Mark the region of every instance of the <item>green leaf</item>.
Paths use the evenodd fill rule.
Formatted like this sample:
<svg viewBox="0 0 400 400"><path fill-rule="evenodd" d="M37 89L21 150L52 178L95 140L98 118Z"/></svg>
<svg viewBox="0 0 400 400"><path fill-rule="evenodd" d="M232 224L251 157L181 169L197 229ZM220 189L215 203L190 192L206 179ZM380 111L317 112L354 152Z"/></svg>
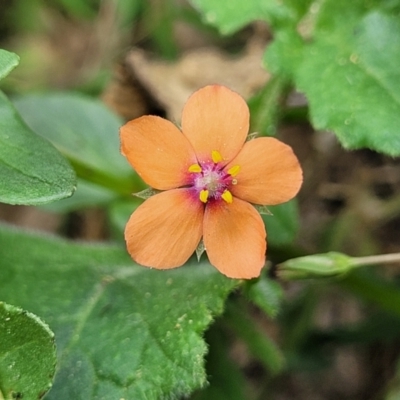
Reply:
<svg viewBox="0 0 400 400"><path fill-rule="evenodd" d="M0 92L0 202L12 204L39 205L64 198L72 195L76 185L74 172L66 161L50 143L32 132L24 123L4 94Z"/></svg>
<svg viewBox="0 0 400 400"><path fill-rule="evenodd" d="M262 205L253 204L254 208L262 215L266 215L271 216L273 215L271 211L270 211L268 206Z"/></svg>
<svg viewBox="0 0 400 400"><path fill-rule="evenodd" d="M133 196L145 200L161 192L161 191L149 187L137 193L133 193Z"/></svg>
<svg viewBox="0 0 400 400"><path fill-rule="evenodd" d="M299 220L297 202L295 199L286 203L275 206L267 206L272 215L261 215L265 223L267 231L267 239L269 244L276 247L285 245L291 243L294 239L299 226Z"/></svg>
<svg viewBox="0 0 400 400"><path fill-rule="evenodd" d="M386 281L376 274L361 271L359 272L350 274L344 279L339 282L340 286L348 290L355 294L360 298L364 300L375 304L387 311L400 317L400 289L398 285L392 282Z"/></svg>
<svg viewBox="0 0 400 400"><path fill-rule="evenodd" d="M20 58L17 54L1 49L0 50L0 80L7 76L19 63Z"/></svg>
<svg viewBox="0 0 400 400"><path fill-rule="evenodd" d="M40 399L50 388L55 371L56 359L56 353L54 341L54 335L46 324L35 315L16 307L0 302L0 397L5 400L18 399Z"/></svg>
<svg viewBox="0 0 400 400"><path fill-rule="evenodd" d="M182 268L168 271L153 270L133 264L122 247L77 244L58 239L28 234L0 225L0 298L24 308L28 306L34 312L43 316L55 332L59 357L59 367L53 387L47 398L59 400L116 399L147 399L176 398L204 385L206 381L203 357L207 349L201 335L215 316L221 313L225 297L238 283L223 276L207 263L190 262Z"/></svg>
<svg viewBox="0 0 400 400"><path fill-rule="evenodd" d="M267 50L264 55L264 63L267 69L272 73L285 76L287 80L293 80L297 65L303 62L304 41L295 28L290 27L285 29L279 30L275 33L273 42L267 47Z"/></svg>
<svg viewBox="0 0 400 400"><path fill-rule="evenodd" d="M190 0L193 5L200 10L203 15L206 22L219 28L222 34L228 35L233 33L251 22L255 20L266 20L272 24L281 20L293 20L295 16L292 10L287 7L284 3L277 0L267 0L263 1L257 0L231 0L228 2L224 0Z"/></svg>
<svg viewBox="0 0 400 400"><path fill-rule="evenodd" d="M231 0L228 2L224 0L189 0L202 14L206 22L215 26L219 29L221 33L227 35L232 34L255 20L264 20L273 26L291 26L295 28L298 22L308 10L313 0L287 0L284 2L277 0L266 0L262 1L258 0Z"/></svg>
<svg viewBox="0 0 400 400"><path fill-rule="evenodd" d="M89 207L106 206L118 198L118 194L113 191L98 185L79 179L78 178L77 188L73 196L59 201L48 204L42 206L43 209L54 213L65 213Z"/></svg>
<svg viewBox="0 0 400 400"><path fill-rule="evenodd" d="M274 317L278 314L280 307L281 301L283 297L283 290L281 286L277 282L270 279L266 277L262 277L255 282L251 281L246 284L245 289L246 296L269 316Z"/></svg>
<svg viewBox="0 0 400 400"><path fill-rule="evenodd" d="M229 325L242 340L244 340L253 356L262 362L266 369L275 374L279 372L283 369L285 361L283 355L278 347L269 337L265 335L265 331L258 327L248 315L248 309L238 301L232 303L228 302L225 314L225 319Z"/></svg>
<svg viewBox="0 0 400 400"><path fill-rule="evenodd" d="M285 0L285 4L289 7L295 12L296 16L296 21L300 20L308 12L312 14L313 12L310 8L314 2L314 0Z"/></svg>
<svg viewBox="0 0 400 400"><path fill-rule="evenodd" d="M207 342L209 345L209 352L207 356L207 371L209 378L209 385L205 388L195 393L190 399L193 400L249 400L246 379L239 366L232 358L230 352L232 344L230 338L232 332L224 332L227 330L221 327L222 323L217 322L209 330L206 334Z"/></svg>
<svg viewBox="0 0 400 400"><path fill-rule="evenodd" d="M398 63L400 59L400 22L397 16L387 15L377 11L366 15L358 26L355 41L356 47L356 51L355 55L362 61L364 70L369 74L391 95L396 103L400 105L400 73Z"/></svg>
<svg viewBox="0 0 400 400"><path fill-rule="evenodd" d="M366 0L358 0L350 2L343 0L327 0L322 5L317 17L311 40L305 41L289 30L278 32L275 42L266 54L266 61L274 71L284 71L292 76L299 90L305 93L309 102L311 119L316 129L333 130L345 148L353 149L365 147L392 155L400 155L400 137L397 132L400 121L400 102L397 64L399 55L400 37L400 24L396 17L387 15L378 9L374 11Z"/></svg>
<svg viewBox="0 0 400 400"><path fill-rule="evenodd" d="M105 107L101 102L79 94L64 93L26 95L15 100L15 105L28 125L33 130L47 139L64 155L68 158L76 170L79 177L94 183L124 194L129 194L142 188L142 184L135 185L132 169L126 160L120 153L119 129L123 121Z"/></svg>
<svg viewBox="0 0 400 400"><path fill-rule="evenodd" d="M265 17L265 11L262 6L260 1L256 0L243 1L235 0L229 2L218 0L191 0L191 3L200 10L203 15L206 22L218 27L223 34L227 35L233 33L246 25L256 19Z"/></svg>

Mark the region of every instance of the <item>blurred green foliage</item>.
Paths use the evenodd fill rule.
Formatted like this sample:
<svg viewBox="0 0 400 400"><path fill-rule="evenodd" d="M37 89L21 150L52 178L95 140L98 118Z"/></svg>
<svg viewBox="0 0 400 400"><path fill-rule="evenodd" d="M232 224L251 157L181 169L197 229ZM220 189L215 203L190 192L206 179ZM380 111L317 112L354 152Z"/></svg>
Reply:
<svg viewBox="0 0 400 400"><path fill-rule="evenodd" d="M262 135L276 135L283 121L310 123L317 129L333 131L343 146L350 149L367 148L393 156L400 155L399 117L400 2L396 0L361 0L349 1L273 0L191 0L189 4L171 0L98 1L94 0L17 0L0 6L1 45L11 51L0 50L0 74L2 89L11 96L0 95L0 202L15 204L47 204L45 209L63 215L95 206L105 209L115 246L76 244L3 226L0 230L0 299L41 316L55 332L58 349L57 376L48 398L60 400L93 398L158 399L193 394L193 399L270 399L290 374L317 378L333 364L335 351L355 344L364 351L375 345L396 344L400 333L400 287L396 276L384 277L371 267L356 271L349 257L340 252L352 223L351 217L332 222L333 237L314 243L319 252L338 250L327 254L309 254L311 250L294 244L300 223L297 201L269 208L273 216L263 215L268 231L269 255L265 275L243 284L219 276L204 258L176 271L160 273L139 267L130 260L122 247L124 226L130 214L142 201L130 196L145 186L119 153L118 129L124 121L95 98L109 82L112 67L132 45L142 45L170 63L180 57L180 51L174 31L175 24L184 21L220 45L233 50L240 48L235 39L228 45L227 38L257 19L267 23L272 37L262 61L272 74L267 84L249 100L252 129ZM37 355L26 357L17 372L46 391L49 379L42 374L51 363L51 341L33 344L28 338L25 345ZM362 310L362 319L337 326L323 327L317 323L318 314L329 296ZM236 343L245 343L242 352L252 359L257 368L257 388L252 387L247 371L235 364L231 352ZM7 343L0 331L0 395L7 396L9 356L3 357L5 344L13 351L18 342ZM275 262L280 262L277 274L285 270L287 279L319 277L319 282L303 282L287 291L275 278ZM393 400L399 396L398 370L393 379L380 382L379 397ZM55 51L49 38L55 32L61 36L73 26L77 29L77 37ZM305 94L308 104L288 107L288 95L294 89ZM104 35L95 60L91 59L91 35ZM37 388L22 381L24 398ZM73 44L80 48L80 58L70 58ZM30 335L31 318L20 325ZM225 306L225 314L205 333L214 318L222 313ZM276 333L264 327L274 319ZM358 232L361 240L367 232ZM40 359L42 368L35 368Z"/></svg>

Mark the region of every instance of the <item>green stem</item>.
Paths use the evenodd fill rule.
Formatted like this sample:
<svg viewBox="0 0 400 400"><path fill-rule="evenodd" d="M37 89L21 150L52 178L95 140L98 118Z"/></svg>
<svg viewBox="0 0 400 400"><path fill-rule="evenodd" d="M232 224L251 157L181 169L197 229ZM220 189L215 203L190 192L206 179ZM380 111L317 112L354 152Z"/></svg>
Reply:
<svg viewBox="0 0 400 400"><path fill-rule="evenodd" d="M400 253L394 253L392 254L387 254L370 256L362 257L357 257L352 259L352 264L355 266L362 266L380 264L386 264L400 262Z"/></svg>

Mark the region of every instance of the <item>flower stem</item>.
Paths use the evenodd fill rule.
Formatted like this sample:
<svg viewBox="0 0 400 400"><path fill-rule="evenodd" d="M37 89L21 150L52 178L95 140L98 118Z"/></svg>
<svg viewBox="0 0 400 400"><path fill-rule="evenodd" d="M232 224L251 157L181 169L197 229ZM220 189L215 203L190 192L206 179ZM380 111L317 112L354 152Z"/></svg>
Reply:
<svg viewBox="0 0 400 400"><path fill-rule="evenodd" d="M353 266L362 266L378 264L386 264L399 262L400 264L400 253L394 253L390 254L386 254L370 256L362 257L356 257L352 259L352 262Z"/></svg>

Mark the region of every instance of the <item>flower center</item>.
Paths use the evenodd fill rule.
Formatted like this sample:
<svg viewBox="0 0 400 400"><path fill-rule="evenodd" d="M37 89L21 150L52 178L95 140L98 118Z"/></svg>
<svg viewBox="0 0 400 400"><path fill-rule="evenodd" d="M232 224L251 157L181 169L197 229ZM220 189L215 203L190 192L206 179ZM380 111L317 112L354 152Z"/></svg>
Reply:
<svg viewBox="0 0 400 400"><path fill-rule="evenodd" d="M223 159L221 155L218 151L212 151L212 162L203 163L202 165L198 164L194 164L189 167L188 171L193 174L193 187L197 194L199 199L204 203L206 203L210 200L218 200L222 199L228 203L232 203L233 197L229 189L230 185L234 185L237 184L237 180L233 177L240 171L240 166L231 167L228 171L224 171L224 167L221 163Z"/></svg>

